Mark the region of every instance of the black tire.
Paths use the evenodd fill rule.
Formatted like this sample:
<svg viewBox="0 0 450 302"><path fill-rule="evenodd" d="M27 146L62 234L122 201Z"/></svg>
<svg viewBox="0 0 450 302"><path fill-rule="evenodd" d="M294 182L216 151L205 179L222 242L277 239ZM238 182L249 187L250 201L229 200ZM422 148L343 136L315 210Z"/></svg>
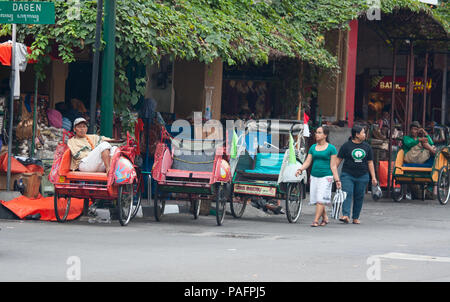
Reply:
<svg viewBox="0 0 450 302"><path fill-rule="evenodd" d="M155 220L159 222L161 221L161 218L164 212L165 204L165 200L160 196L159 196L157 187L156 186L156 191L154 195L154 212Z"/></svg>
<svg viewBox="0 0 450 302"><path fill-rule="evenodd" d="M290 223L296 223L299 218L301 213L303 201L303 195L304 197L303 190L304 186L300 183L290 183L287 185L286 202L286 214L287 218Z"/></svg>
<svg viewBox="0 0 450 302"><path fill-rule="evenodd" d="M215 195L216 203L216 221L218 226L222 225L224 220L226 207L227 200L224 188L224 186L219 184L216 188L216 197Z"/></svg>
<svg viewBox="0 0 450 302"><path fill-rule="evenodd" d="M118 199L119 221L122 226L126 226L129 222L131 219L132 214L133 210L134 189L134 184L125 184L127 185L123 185L119 186L118 193Z"/></svg>
<svg viewBox="0 0 450 302"><path fill-rule="evenodd" d="M71 201L71 197L62 197L56 193L55 192L54 199L54 204L55 216L58 222L62 223L66 221L68 215L70 210Z"/></svg>
<svg viewBox="0 0 450 302"><path fill-rule="evenodd" d="M437 189L437 193L439 202L443 205L447 204L450 198L450 174L447 168L445 167L444 167L440 169L438 178Z"/></svg>
<svg viewBox="0 0 450 302"><path fill-rule="evenodd" d="M402 185L404 184L400 185L400 188L395 188L393 185L392 190L392 197L395 202L400 202L404 197L406 193L406 185Z"/></svg>
<svg viewBox="0 0 450 302"><path fill-rule="evenodd" d="M200 199L196 199L194 200L190 202L192 202L193 210L194 219L198 219L198 218L200 214L201 201Z"/></svg>
<svg viewBox="0 0 450 302"><path fill-rule="evenodd" d="M135 184L134 185L133 206L133 210L132 214L131 219L134 219L138 212L141 205L142 195L142 188L143 184L140 182Z"/></svg>
<svg viewBox="0 0 450 302"><path fill-rule="evenodd" d="M247 205L247 199L243 198L242 196L240 197L238 202L235 202L235 197L234 193L231 194L230 203L230 207L231 213L234 218L240 218L242 217Z"/></svg>

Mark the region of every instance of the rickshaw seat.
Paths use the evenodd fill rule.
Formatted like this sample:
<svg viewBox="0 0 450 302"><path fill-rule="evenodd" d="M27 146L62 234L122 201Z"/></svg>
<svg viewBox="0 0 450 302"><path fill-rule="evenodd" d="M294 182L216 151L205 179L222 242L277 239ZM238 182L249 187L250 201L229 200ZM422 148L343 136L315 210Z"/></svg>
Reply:
<svg viewBox="0 0 450 302"><path fill-rule="evenodd" d="M260 174L267 174L278 175L280 172L284 157L284 153L256 153L255 169L248 169L244 171L245 173Z"/></svg>
<svg viewBox="0 0 450 302"><path fill-rule="evenodd" d="M97 181L107 181L107 175L106 173L98 172L88 172L74 171L70 171L71 158L71 154L70 149L68 149L64 152L59 171L61 176L65 176L68 179L76 180Z"/></svg>
<svg viewBox="0 0 450 302"><path fill-rule="evenodd" d="M429 159L428 161L423 164L415 164L405 163L404 160L404 150L402 149L398 151L396 161L395 163L395 167L399 170L399 174L403 174L400 171L407 172L432 172L432 167L434 159L434 157ZM430 164L431 161L431 166Z"/></svg>

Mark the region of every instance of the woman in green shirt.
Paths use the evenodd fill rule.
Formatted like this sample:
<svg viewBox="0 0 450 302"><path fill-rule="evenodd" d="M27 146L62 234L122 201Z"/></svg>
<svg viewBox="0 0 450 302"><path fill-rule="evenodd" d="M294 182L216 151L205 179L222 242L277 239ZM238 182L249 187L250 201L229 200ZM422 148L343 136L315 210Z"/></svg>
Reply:
<svg viewBox="0 0 450 302"><path fill-rule="evenodd" d="M319 127L315 134L316 144L312 145L309 150L307 158L301 168L297 172L297 176L301 174L303 170L307 170L312 163L310 187L310 204L316 204L316 209L315 218L311 226L314 227L321 226L325 226L328 222L325 205L331 203L331 194L333 179L336 181L337 188L341 188L341 183L338 175L336 163L337 161L337 151L335 147L328 142L329 129L325 127ZM322 217L321 223L319 224L320 217Z"/></svg>

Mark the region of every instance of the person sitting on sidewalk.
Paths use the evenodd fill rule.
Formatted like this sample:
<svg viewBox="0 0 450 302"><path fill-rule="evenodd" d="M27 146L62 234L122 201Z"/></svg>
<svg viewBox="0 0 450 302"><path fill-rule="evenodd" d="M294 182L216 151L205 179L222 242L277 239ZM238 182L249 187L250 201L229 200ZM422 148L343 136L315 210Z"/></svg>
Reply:
<svg viewBox="0 0 450 302"><path fill-rule="evenodd" d="M407 163L423 164L429 159L431 155L435 156L436 150L432 138L428 134L421 126L419 122L415 121L410 124L410 136L403 136L403 148L405 156L404 159Z"/></svg>
<svg viewBox="0 0 450 302"><path fill-rule="evenodd" d="M70 170L74 171L77 170L84 172L104 172L108 173L110 168L111 159L118 147L112 147L109 142L114 141L114 139L96 135L87 135L88 125L86 119L80 117L75 120L73 125L75 136L68 140L68 146L71 151L72 158Z"/></svg>

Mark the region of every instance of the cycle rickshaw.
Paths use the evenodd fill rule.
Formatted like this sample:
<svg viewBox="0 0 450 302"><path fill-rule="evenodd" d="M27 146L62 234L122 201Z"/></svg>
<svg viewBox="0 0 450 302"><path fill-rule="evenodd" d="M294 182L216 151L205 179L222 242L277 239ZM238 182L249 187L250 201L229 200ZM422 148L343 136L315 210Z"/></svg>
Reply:
<svg viewBox="0 0 450 302"><path fill-rule="evenodd" d="M55 215L58 222L65 222L70 210L71 198L77 198L84 199L84 207L83 214L87 214L90 202L94 203L101 200L113 201L114 205L118 210L118 220L122 226L126 226L132 218L136 215L140 205L141 199L141 179L140 170L134 163L137 152L137 148L136 141L127 133L126 145L120 146L112 158L109 173L93 172L70 171L71 155L71 151L67 147L59 161L57 157L62 155L55 154L55 162L59 162L59 165L53 165L50 175L56 176L53 182L55 187L54 202Z"/></svg>
<svg viewBox="0 0 450 302"><path fill-rule="evenodd" d="M246 127L237 134L237 155L231 156L230 163L233 177L232 182L232 191L230 199L230 208L232 215L236 218L241 218L248 203L255 200L263 200L266 205L269 200L285 200L285 210L288 221L294 224L299 218L301 213L303 200L305 199L305 191L307 179L306 170L299 177L295 177L296 172L306 158L305 147L305 141L303 135L303 122L288 120L258 120L248 122ZM290 150L286 147L291 135L298 136L294 149L290 152L295 152L295 163L289 163ZM274 145L276 139L279 139L281 148Z"/></svg>
<svg viewBox="0 0 450 302"><path fill-rule="evenodd" d="M444 205L447 204L450 198L450 146L447 146L440 149L429 161L422 164L409 164L404 162L404 152L401 148L397 154L393 174L393 178L396 184L401 186L398 190L394 188L393 197L394 201L401 201L406 191L406 185L410 184L421 185L424 189L426 185L432 187L437 186L437 196L440 203Z"/></svg>
<svg viewBox="0 0 450 302"><path fill-rule="evenodd" d="M216 205L216 221L218 226L222 225L225 215L225 210L229 188L231 180L231 171L222 141L218 143L214 140L192 139L190 137L185 139L171 136L163 126L161 141L156 148L152 173L152 177L156 184L154 195L154 216L157 221L161 221L165 208L166 204L172 200L185 200L190 202L194 219L198 218L200 210L201 202L214 202ZM169 141L171 146L167 143L163 141Z"/></svg>

